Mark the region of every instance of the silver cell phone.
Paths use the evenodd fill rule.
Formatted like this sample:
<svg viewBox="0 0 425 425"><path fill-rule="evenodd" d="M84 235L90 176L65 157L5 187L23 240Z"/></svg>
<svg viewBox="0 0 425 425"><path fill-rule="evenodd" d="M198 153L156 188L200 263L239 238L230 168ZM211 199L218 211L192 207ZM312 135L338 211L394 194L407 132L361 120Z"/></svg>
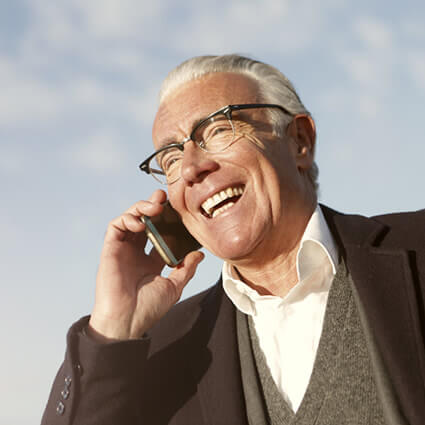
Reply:
<svg viewBox="0 0 425 425"><path fill-rule="evenodd" d="M169 202L165 202L163 211L160 215L152 217L146 216L141 217L142 222L146 225L145 231L147 236L168 266L173 267L177 266L189 252L197 250L201 248L201 244L191 235L184 225L179 215L172 207Z"/></svg>

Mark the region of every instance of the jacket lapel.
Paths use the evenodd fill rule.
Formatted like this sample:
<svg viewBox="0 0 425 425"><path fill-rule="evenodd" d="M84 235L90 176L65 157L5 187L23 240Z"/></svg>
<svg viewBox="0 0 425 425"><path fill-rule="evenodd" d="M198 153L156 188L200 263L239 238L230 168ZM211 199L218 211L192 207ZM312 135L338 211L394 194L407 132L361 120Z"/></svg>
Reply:
<svg viewBox="0 0 425 425"><path fill-rule="evenodd" d="M416 292L407 251L399 249L386 249L376 245L380 245L388 228L377 221L358 216L346 216L322 207L332 232L337 240L365 310L368 321L381 353L382 358L399 401L401 410L410 424L421 425L425 417L425 393L424 378L421 372L425 357Z"/></svg>
<svg viewBox="0 0 425 425"><path fill-rule="evenodd" d="M410 425L421 425L425 416L425 382L422 370L425 359L424 347L416 292L407 250L397 249L386 249L382 243L388 228L378 221L359 216L342 215L322 206L327 221L344 257L363 306L370 326L400 405L400 409ZM216 286L213 294L205 300L199 318L207 327L211 326L204 350L199 355L199 361L209 366L198 382L198 394L205 423L209 425L222 425L232 423L247 425L246 412L241 380L240 365L237 345L235 311L233 305L224 294L220 281Z"/></svg>
<svg viewBox="0 0 425 425"><path fill-rule="evenodd" d="M247 425L246 412L241 380L240 363L237 345L236 322L236 315L234 307L222 290L221 279L215 288L219 293L219 305L214 327L207 345L207 349L204 355L209 356L210 366L199 382L198 387L201 406L206 423L210 425L223 425L234 424ZM201 317L209 321L216 307L207 302Z"/></svg>

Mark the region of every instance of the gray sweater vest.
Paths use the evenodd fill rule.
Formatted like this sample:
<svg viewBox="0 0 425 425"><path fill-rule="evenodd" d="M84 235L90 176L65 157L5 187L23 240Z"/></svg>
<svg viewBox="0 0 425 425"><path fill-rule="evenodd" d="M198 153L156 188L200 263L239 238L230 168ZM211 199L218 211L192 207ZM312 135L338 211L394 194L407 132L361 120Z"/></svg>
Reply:
<svg viewBox="0 0 425 425"><path fill-rule="evenodd" d="M389 385L384 385L385 397L382 397L382 384L377 390L375 369L376 361L371 361L371 350L357 306L356 298L344 262L338 268L329 294L322 333L310 381L302 402L297 412L293 412L280 393L272 377L259 344L257 335L251 318L238 313L237 324L243 383L249 423L257 425L338 425L349 424L376 425L392 423L397 424L404 423L400 417ZM372 352L372 356L376 356L376 352Z"/></svg>

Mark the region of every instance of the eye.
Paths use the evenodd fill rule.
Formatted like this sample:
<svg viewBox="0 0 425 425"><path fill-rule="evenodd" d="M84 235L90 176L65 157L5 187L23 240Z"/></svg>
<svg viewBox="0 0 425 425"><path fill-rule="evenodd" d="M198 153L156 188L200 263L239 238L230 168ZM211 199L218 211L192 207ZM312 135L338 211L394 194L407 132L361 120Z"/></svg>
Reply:
<svg viewBox="0 0 425 425"><path fill-rule="evenodd" d="M222 120L215 122L211 122L203 129L202 136L203 134L202 140L207 141L217 136L223 137L224 136L232 133L233 131L232 127L229 121L227 120Z"/></svg>
<svg viewBox="0 0 425 425"><path fill-rule="evenodd" d="M181 161L183 157L183 153L177 148L173 148L163 152L158 155L157 161L160 167L167 176L175 172L179 167Z"/></svg>
<svg viewBox="0 0 425 425"><path fill-rule="evenodd" d="M216 144L218 148L223 142L226 143L230 140L232 140L234 134L232 124L227 118L223 116L224 117L215 117L209 120L197 129L195 136L197 143L203 148L214 149Z"/></svg>

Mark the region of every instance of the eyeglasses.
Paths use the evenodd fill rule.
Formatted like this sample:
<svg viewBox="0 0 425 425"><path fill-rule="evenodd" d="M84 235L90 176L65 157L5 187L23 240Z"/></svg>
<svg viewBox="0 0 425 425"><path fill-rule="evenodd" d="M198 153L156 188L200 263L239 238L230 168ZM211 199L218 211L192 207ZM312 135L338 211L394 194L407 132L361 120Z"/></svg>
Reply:
<svg viewBox="0 0 425 425"><path fill-rule="evenodd" d="M205 152L215 153L225 151L236 139L236 133L232 118L232 112L246 109L269 108L276 108L288 114L292 115L290 111L280 105L274 104L240 104L225 106L203 119L195 125L190 135L182 140L182 142L171 143L157 150L139 165L140 170L151 175L158 181L163 184L171 184L177 181L181 175L181 168L184 151L184 146L188 141L192 141Z"/></svg>

